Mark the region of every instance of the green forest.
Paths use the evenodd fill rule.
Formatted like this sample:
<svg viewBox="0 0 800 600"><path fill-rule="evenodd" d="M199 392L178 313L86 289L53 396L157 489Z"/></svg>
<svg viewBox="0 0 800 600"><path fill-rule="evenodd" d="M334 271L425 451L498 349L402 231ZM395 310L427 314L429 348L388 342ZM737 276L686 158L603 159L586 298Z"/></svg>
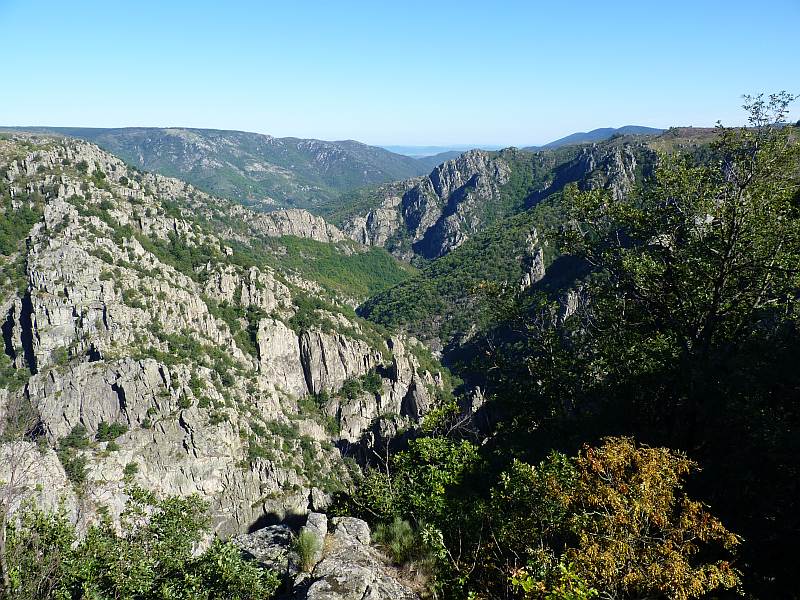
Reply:
<svg viewBox="0 0 800 600"><path fill-rule="evenodd" d="M457 414L441 414L428 435L416 439L384 465L375 465L344 505L361 516L389 527L403 560L419 562L442 597L579 599L608 598L795 597L792 575L796 567L798 444L798 294L800 254L799 154L796 128L782 125L790 95L748 98L749 128L719 129L705 156L675 154L661 156L656 171L623 201L600 190L567 189L559 201L566 218L551 240L568 260L559 279L569 282L575 303L565 312L562 287L541 288L496 298L493 326L466 369L468 376L481 372L487 391L483 429L463 425Z"/></svg>

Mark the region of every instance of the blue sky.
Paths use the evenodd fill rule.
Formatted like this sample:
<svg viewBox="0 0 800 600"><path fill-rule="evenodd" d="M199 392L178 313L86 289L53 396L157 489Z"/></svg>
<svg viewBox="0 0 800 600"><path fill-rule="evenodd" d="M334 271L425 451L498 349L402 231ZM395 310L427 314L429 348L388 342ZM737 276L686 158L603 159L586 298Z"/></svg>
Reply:
<svg viewBox="0 0 800 600"><path fill-rule="evenodd" d="M1 125L101 126L186 126L255 131L274 135L358 140L375 144L537 144L576 131L629 124L657 126L731 124L741 121L741 93L786 89L800 94L800 0L750 1L550 1L310 1L98 1L0 0Z"/></svg>

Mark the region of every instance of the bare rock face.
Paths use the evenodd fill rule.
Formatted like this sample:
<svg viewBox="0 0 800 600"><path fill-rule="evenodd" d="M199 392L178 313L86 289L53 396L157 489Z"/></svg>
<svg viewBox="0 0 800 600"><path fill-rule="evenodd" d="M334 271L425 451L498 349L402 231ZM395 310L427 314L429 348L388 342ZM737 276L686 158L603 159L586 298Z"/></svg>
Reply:
<svg viewBox="0 0 800 600"><path fill-rule="evenodd" d="M386 565L386 559L370 545L370 533L368 525L359 519L337 517L331 520L332 529L328 536L325 552L310 574L309 583L295 593L295 598L309 600L415 600L420 597L408 587L392 576Z"/></svg>
<svg viewBox="0 0 800 600"><path fill-rule="evenodd" d="M335 441L358 443L381 414L392 413L399 419L412 381L424 379L400 338L384 340L367 325L332 309L314 314L320 323L301 330L291 323L299 308L294 289L312 294L319 286L265 264L243 267L223 237L173 209L182 202L207 220L222 211L231 218L241 218L253 235L299 235L327 243L343 240L341 232L303 211L282 211L257 221L248 210L205 195L176 180L130 170L120 160L83 141L35 138L0 140L0 176L16 207L34 207L42 216L19 246L20 257L0 257L0 275L13 267L16 279L13 286L0 276L0 306L4 360L21 378L20 386L0 388L0 418L13 401L28 401L38 417L36 427L46 448L25 491L47 506L55 506L63 495L72 503L73 489L53 450L77 427L87 435L86 446L76 451L86 459L85 493L80 504L80 522L89 523L101 505L117 516L125 503L128 482L165 495L198 493L211 503L216 531L226 535L243 532L267 515L303 514L325 506L330 498L320 481L348 481L349 475ZM379 370L380 394L364 392L351 401L338 393L344 382ZM323 409L343 433L331 435L319 411L303 412L302 397L324 391L331 399ZM33 448L13 442L0 445L0 453ZM101 434L112 424L117 428L113 442ZM427 408L409 411L417 416Z"/></svg>
<svg viewBox="0 0 800 600"><path fill-rule="evenodd" d="M521 289L527 289L542 279L545 275L545 269L543 249L539 242L537 232L534 228L527 237L523 259L523 267L524 271L520 286Z"/></svg>
<svg viewBox="0 0 800 600"><path fill-rule="evenodd" d="M300 339L300 353L309 392L318 393L326 389L339 389L346 380L352 377L362 375L379 364L382 359L381 353L362 340L354 339L335 333L326 333L317 329L302 332Z"/></svg>
<svg viewBox="0 0 800 600"><path fill-rule="evenodd" d="M434 390L442 386L441 378L420 370L418 362L408 349L406 343L419 344L414 340L403 341L400 337L392 337L389 344L392 352L392 363L381 370L382 376L382 385L376 394L366 390L354 398L335 396L330 398L324 408L326 414L335 419L340 426L339 439L352 444L361 444L366 448L375 447L382 436L373 431L376 426L379 431L398 430L417 422L434 407L435 403L427 390ZM391 424L388 429L384 417L392 415Z"/></svg>
<svg viewBox="0 0 800 600"><path fill-rule="evenodd" d="M304 369L304 364L301 360L300 340L297 334L281 321L276 319L265 319L260 322L257 338L261 373L278 387L297 396L304 396L309 390Z"/></svg>
<svg viewBox="0 0 800 600"><path fill-rule="evenodd" d="M417 254L429 259L439 257L457 247L485 225L484 206L497 198L501 187L509 180L510 168L502 157L481 150L472 150L437 167L428 177L409 180L403 183L385 186L377 192L385 197L381 205L364 216L354 217L344 224L343 229L351 237L363 244L384 246L400 257L408 259Z"/></svg>
<svg viewBox="0 0 800 600"><path fill-rule="evenodd" d="M305 210L299 209L285 209L254 215L252 222L254 229L265 235L276 237L290 235L319 241L332 243L345 240L346 236L336 227L328 223L321 217L316 216Z"/></svg>
<svg viewBox="0 0 800 600"><path fill-rule="evenodd" d="M0 445L0 491L4 502L8 503L11 512L17 511L24 501L32 500L38 506L44 510L56 512L63 506L68 515L75 521L79 520L79 502L71 487L64 470L55 453L51 450L43 450L31 442L19 441Z"/></svg>

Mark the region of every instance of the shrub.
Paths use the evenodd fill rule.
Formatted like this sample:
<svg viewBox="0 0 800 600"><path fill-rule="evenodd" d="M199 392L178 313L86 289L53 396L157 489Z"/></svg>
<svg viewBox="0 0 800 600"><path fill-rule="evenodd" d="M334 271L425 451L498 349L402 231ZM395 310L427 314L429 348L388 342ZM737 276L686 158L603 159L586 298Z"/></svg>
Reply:
<svg viewBox="0 0 800 600"><path fill-rule="evenodd" d="M126 464L123 470L123 476L126 481L131 481L138 472L138 464L134 462L131 462Z"/></svg>
<svg viewBox="0 0 800 600"><path fill-rule="evenodd" d="M355 378L350 378L345 380L338 394L341 397L352 400L358 397L363 391L362 385L360 380Z"/></svg>
<svg viewBox="0 0 800 600"><path fill-rule="evenodd" d="M392 522L383 524L379 524L375 529L373 538L377 545L386 550L389 554L394 562L401 565L406 563L414 557L415 550L418 546L418 542L417 537L411 524L397 515Z"/></svg>
<svg viewBox="0 0 800 600"><path fill-rule="evenodd" d="M264 600L272 597L280 582L276 574L246 560L233 544L215 538L204 552L195 552L198 542L209 533L208 506L196 496L183 498L171 497L160 501L140 490L134 490L123 511L119 530L107 518L89 527L83 539L79 540L74 526L64 512L48 513L24 506L19 515L6 529L10 586L4 598L104 598L153 599L158 598Z"/></svg>
<svg viewBox="0 0 800 600"><path fill-rule="evenodd" d="M209 415L209 426L215 426L227 421L229 418L228 414L224 411L220 411L214 410Z"/></svg>
<svg viewBox="0 0 800 600"><path fill-rule="evenodd" d="M70 433L60 439L60 447L63 449L84 449L89 447L90 443L85 426L81 424L77 424L72 429Z"/></svg>
<svg viewBox="0 0 800 600"><path fill-rule="evenodd" d="M361 381L363 389L371 394L376 395L380 393L382 389L382 379L374 369L362 376Z"/></svg>
<svg viewBox="0 0 800 600"><path fill-rule="evenodd" d="M95 436L95 439L100 442L110 442L128 431L128 427L125 425L117 422L109 424L102 420L98 425L97 432Z"/></svg>
<svg viewBox="0 0 800 600"><path fill-rule="evenodd" d="M57 454L67 477L73 484L79 486L85 483L87 474L86 472L87 458L83 454L78 454L74 451L64 450L59 450Z"/></svg>
<svg viewBox="0 0 800 600"><path fill-rule="evenodd" d="M317 555L321 548L320 547L319 538L310 531L304 529L297 535L293 541L293 550L297 553L301 569L306 572L310 572L316 564Z"/></svg>
<svg viewBox="0 0 800 600"><path fill-rule="evenodd" d="M190 389L195 396L199 396L201 391L203 387L203 382L195 372L192 372L188 384Z"/></svg>

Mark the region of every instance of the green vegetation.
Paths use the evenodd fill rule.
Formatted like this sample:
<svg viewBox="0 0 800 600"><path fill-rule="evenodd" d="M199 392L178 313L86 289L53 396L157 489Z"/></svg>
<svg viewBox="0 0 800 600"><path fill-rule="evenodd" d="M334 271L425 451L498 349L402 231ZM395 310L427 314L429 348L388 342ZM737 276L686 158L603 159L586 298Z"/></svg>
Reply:
<svg viewBox="0 0 800 600"><path fill-rule="evenodd" d="M138 472L139 467L137 463L133 462L129 462L131 463L127 463L123 469L123 476L125 481L128 482L132 481L132 480Z"/></svg>
<svg viewBox="0 0 800 600"><path fill-rule="evenodd" d="M310 531L304 529L296 536L293 542L293 550L297 553L301 570L308 572L312 570L315 564L318 552L321 550L318 538Z"/></svg>
<svg viewBox="0 0 800 600"><path fill-rule="evenodd" d="M337 393L339 397L351 400L358 398L362 393L366 393L376 395L382 391L382 378L373 368L366 373L358 377L351 377L345 380Z"/></svg>
<svg viewBox="0 0 800 600"><path fill-rule="evenodd" d="M128 427L121 423L116 422L109 424L102 420L98 425L95 439L100 442L109 442L124 434L128 431Z"/></svg>
<svg viewBox="0 0 800 600"><path fill-rule="evenodd" d="M372 537L374 543L386 550L394 562L401 565L408 563L414 556L420 547L420 543L412 525L398 516L388 523L381 523L376 527Z"/></svg>
<svg viewBox="0 0 800 600"><path fill-rule="evenodd" d="M74 426L68 435L61 438L57 452L58 457L64 469L68 479L76 486L80 486L84 484L86 480L86 467L88 460L86 456L81 451L86 450L90 447L91 443L86 429L83 425L79 424Z"/></svg>
<svg viewBox="0 0 800 600"><path fill-rule="evenodd" d="M478 448L467 441L456 442L442 438L420 438L392 459L390 475L380 470L369 471L350 500L350 510L368 518L385 519L376 529L376 541L401 564L421 555L432 563L434 585L446 594L462 595L471 590L480 590L492 597L503 597L509 583L529 598L575 598L579 595L554 595L559 590L592 598L597 588L614 593L611 597L651 597L694 598L711 589L736 587L740 576L725 556L741 542L700 504L683 493L683 478L696 467L685 457L662 448L640 448L627 438L607 438L599 448L586 448L574 459L555 452L537 466L514 460L501 474L479 456ZM724 556L715 560L707 558L715 552ZM420 528L417 534L408 519Z"/></svg>
<svg viewBox="0 0 800 600"><path fill-rule="evenodd" d="M584 266L525 293L499 289L486 343L473 345L475 377L481 376L492 421L480 432L440 426L366 473L345 503L346 509L377 524L409 521L435 562L433 592L444 597L531 598L681 598L733 597L739 590L757 598L790 597L794 593L793 524L798 510L798 359L800 355L800 278L796 265L800 263L800 145L791 140L789 128L774 127L786 114L788 94L748 100L751 128L717 131L705 151L663 157L641 187L621 199L598 189L568 188L559 202L564 227L549 239L567 259ZM571 287L579 300L567 312L558 298Z"/></svg>
<svg viewBox="0 0 800 600"><path fill-rule="evenodd" d="M277 238L266 237L250 243L266 254L264 262L299 274L306 279L317 282L332 293L347 298L365 298L399 283L415 272L413 268L400 262L383 249L375 247L367 249L359 248L354 242L346 241L333 244L289 236Z"/></svg>
<svg viewBox="0 0 800 600"><path fill-rule="evenodd" d="M7 256L17 251L19 244L28 234L33 226L42 219L42 201L38 194L25 198L17 197L16 201L21 205L15 210L12 205L11 197L4 183L0 183L0 255Z"/></svg>
<svg viewBox="0 0 800 600"><path fill-rule="evenodd" d="M437 337L446 344L470 331L474 327L485 329L492 321L496 306L495 289L502 286L516 286L522 279L524 264L524 249L533 227L542 233L558 221L558 203L553 199L517 216L507 219L471 238L460 247L425 267L419 274L382 293L373 296L358 310L363 316L390 329L403 328L422 340ZM552 259L549 251L545 258L547 263Z"/></svg>
<svg viewBox="0 0 800 600"><path fill-rule="evenodd" d="M208 506L196 496L158 500L141 490L131 490L131 496L122 515L120 532L107 517L91 527L83 538L79 539L74 527L64 513L49 514L30 508L23 511L19 520L9 522L6 529L6 553L11 569L5 597L23 600L42 600L72 598L147 600L179 598L189 600L269 600L278 587L279 579L275 574L243 559L238 549L231 544L215 538L207 549L195 555L193 551L209 529Z"/></svg>
<svg viewBox="0 0 800 600"><path fill-rule="evenodd" d="M205 297L204 301L212 315L228 324L230 330L239 348L255 357L258 357L257 342L258 328L260 321L268 316L264 311L255 306L243 307L239 305L233 305L227 302L217 303L211 298Z"/></svg>
<svg viewBox="0 0 800 600"><path fill-rule="evenodd" d="M0 354L0 389L7 389L13 392L22 388L27 382L30 376L30 372L26 369L18 369L14 367L9 357L4 354Z"/></svg>

